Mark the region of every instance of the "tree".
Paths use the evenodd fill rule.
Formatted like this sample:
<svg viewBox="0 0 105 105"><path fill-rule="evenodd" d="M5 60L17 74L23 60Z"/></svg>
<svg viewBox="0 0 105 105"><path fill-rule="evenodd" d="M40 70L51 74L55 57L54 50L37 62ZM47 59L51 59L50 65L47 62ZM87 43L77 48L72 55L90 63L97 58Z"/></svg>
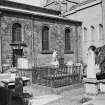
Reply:
<svg viewBox="0 0 105 105"><path fill-rule="evenodd" d="M101 47L96 48L95 53L96 53L95 62L97 64L98 64L101 70L102 75L104 72L105 74L105 45L104 45Z"/></svg>

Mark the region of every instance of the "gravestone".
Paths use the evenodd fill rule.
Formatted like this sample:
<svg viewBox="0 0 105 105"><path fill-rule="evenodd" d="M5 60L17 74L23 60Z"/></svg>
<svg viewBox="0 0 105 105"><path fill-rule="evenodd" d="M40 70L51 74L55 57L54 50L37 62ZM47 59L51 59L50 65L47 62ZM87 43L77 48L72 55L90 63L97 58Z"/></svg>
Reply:
<svg viewBox="0 0 105 105"><path fill-rule="evenodd" d="M51 65L55 67L59 66L59 63L57 57L57 51L55 49L52 55L52 58Z"/></svg>
<svg viewBox="0 0 105 105"><path fill-rule="evenodd" d="M90 46L88 49L88 55L87 53L88 57L87 55L88 60L87 65L87 78L84 79L85 85L85 91L87 94L91 94L94 95L98 94L98 83L96 77L96 70L95 57L95 48L96 50L95 46Z"/></svg>
<svg viewBox="0 0 105 105"><path fill-rule="evenodd" d="M22 77L18 74L20 73L17 73L15 79L15 94L18 96L22 96L23 94L23 82Z"/></svg>

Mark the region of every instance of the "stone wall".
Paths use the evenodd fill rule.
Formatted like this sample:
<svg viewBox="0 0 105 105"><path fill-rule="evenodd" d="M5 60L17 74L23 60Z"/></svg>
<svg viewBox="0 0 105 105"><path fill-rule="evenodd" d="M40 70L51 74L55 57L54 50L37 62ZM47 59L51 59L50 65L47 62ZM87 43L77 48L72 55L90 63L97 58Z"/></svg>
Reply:
<svg viewBox="0 0 105 105"><path fill-rule="evenodd" d="M46 65L50 63L52 58L50 57L53 55L49 54L42 54L42 27L43 25L47 25L49 28L49 41L50 51L54 48L58 50L58 55L64 57L65 61L65 63L70 60L75 60L74 57L75 54L73 53L69 54L64 54L64 37L65 29L66 27L70 27L70 28L75 31L72 31L71 42L71 50L74 52L74 43L76 43L74 39L75 35L79 32L76 32L74 29L76 28L75 24L67 24L60 22L62 23L54 23L49 20L46 21L42 19L43 20L25 18L25 17L6 16L5 16L2 16L1 19L1 27L2 45L2 65L9 64L7 65L11 65L12 63L12 50L10 45L12 37L12 27L13 23L20 23L22 26L22 41L26 43L27 45L27 49L28 53L27 56L31 65L37 64L37 66L40 65Z"/></svg>

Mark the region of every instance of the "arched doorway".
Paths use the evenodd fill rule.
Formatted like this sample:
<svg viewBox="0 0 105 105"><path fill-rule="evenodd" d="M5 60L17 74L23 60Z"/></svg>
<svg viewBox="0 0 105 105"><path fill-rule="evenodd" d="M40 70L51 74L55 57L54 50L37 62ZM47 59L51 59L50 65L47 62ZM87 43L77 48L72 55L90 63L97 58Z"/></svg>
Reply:
<svg viewBox="0 0 105 105"><path fill-rule="evenodd" d="M16 67L17 65L17 59L23 56L23 49L13 49L13 62L12 63L13 67Z"/></svg>
<svg viewBox="0 0 105 105"><path fill-rule="evenodd" d="M23 50L21 46L22 46L21 42L22 44L22 31L21 33L22 28L21 24L17 23L14 23L12 27L12 44L10 44L12 47L13 52L12 50L13 53L12 58L12 65L13 67L17 67L17 60L18 58L23 56Z"/></svg>

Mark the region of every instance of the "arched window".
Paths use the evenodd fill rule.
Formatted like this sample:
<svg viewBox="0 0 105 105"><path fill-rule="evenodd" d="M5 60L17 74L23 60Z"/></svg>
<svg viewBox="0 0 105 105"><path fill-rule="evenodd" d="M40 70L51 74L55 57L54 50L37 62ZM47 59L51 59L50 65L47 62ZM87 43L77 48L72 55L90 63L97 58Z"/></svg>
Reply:
<svg viewBox="0 0 105 105"><path fill-rule="evenodd" d="M42 29L42 51L48 51L49 49L49 28L46 26L45 25Z"/></svg>
<svg viewBox="0 0 105 105"><path fill-rule="evenodd" d="M71 33L70 29L66 29L65 32L65 51L67 51L71 50L70 39L70 33Z"/></svg>
<svg viewBox="0 0 105 105"><path fill-rule="evenodd" d="M87 28L85 26L84 29L84 41L87 42L88 40L87 32Z"/></svg>
<svg viewBox="0 0 105 105"><path fill-rule="evenodd" d="M21 33L22 35L21 28L21 24L17 23L14 23L12 27L12 42L21 42L22 40L22 36Z"/></svg>
<svg viewBox="0 0 105 105"><path fill-rule="evenodd" d="M91 26L91 41L93 41L97 38L94 37L96 37L95 34L95 30L94 26Z"/></svg>
<svg viewBox="0 0 105 105"><path fill-rule="evenodd" d="M99 40L102 40L103 38L103 25L101 24L99 24Z"/></svg>

